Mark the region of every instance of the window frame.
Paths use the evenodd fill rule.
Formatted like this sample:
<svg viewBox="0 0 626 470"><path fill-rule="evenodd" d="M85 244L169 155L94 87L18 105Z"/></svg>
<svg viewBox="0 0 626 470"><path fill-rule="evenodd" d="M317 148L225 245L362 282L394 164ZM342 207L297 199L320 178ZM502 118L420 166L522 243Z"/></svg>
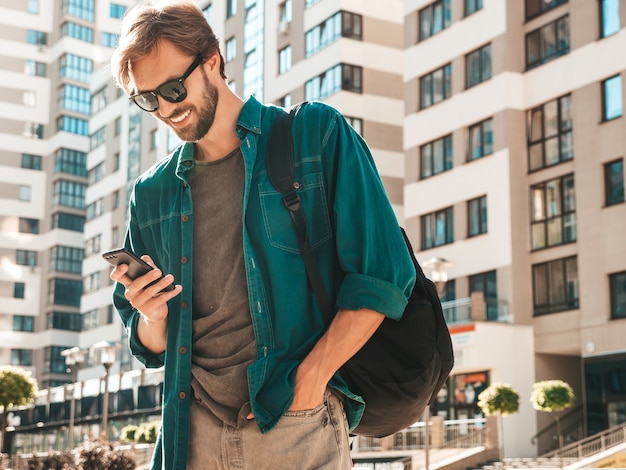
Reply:
<svg viewBox="0 0 626 470"><path fill-rule="evenodd" d="M570 52L570 32L569 15L566 14L530 32L525 35L525 66L527 71L543 65L567 54ZM545 36L551 30L553 30L554 44L554 52L550 53L546 53L546 47ZM536 37L537 58L530 62L531 40ZM566 34L566 42L560 35L563 30Z"/></svg>
<svg viewBox="0 0 626 470"><path fill-rule="evenodd" d="M428 73L420 77L419 82L419 111L428 108L444 101L452 96L452 64L448 63L439 68ZM442 73L441 81L442 85L442 98L436 101L435 100L435 74ZM430 97L429 104L425 104L423 99L425 94L423 89L428 86L429 88L428 93Z"/></svg>
<svg viewBox="0 0 626 470"><path fill-rule="evenodd" d="M604 202L605 207L609 207L615 205L620 204L625 202L624 189L624 172L623 157L603 164L605 203ZM621 175L621 181L617 181L617 188L614 182L611 181L612 175L614 171L612 167L617 164L621 165L618 171L614 173ZM617 189L617 196L614 201L612 194ZM621 189L619 186L621 182Z"/></svg>
<svg viewBox="0 0 626 470"><path fill-rule="evenodd" d="M564 175L532 185L530 188L530 219L531 251L538 251L563 245L576 242L577 237L576 201L575 192L576 190L574 173L569 173ZM559 227L560 241L555 243L550 243L550 229L552 225L560 221ZM542 217L535 219L536 208L535 203L535 191L541 191L542 199L540 208L544 210ZM535 227L543 226L542 236L543 244L540 246L535 246ZM553 184L558 185L559 194L554 196L550 202L548 199L549 185ZM566 183L571 180L571 199L572 203L570 208L567 207L567 201L566 192L569 187ZM554 206L554 200L558 200L560 207L554 209L556 214L548 215L549 207ZM573 230L573 236L570 240L566 238L567 229Z"/></svg>
<svg viewBox="0 0 626 470"><path fill-rule="evenodd" d="M569 161L573 160L574 156L573 151L573 122L572 101L571 94L567 94L544 103L527 111L527 153L529 173L537 171ZM556 103L556 118L557 132L546 137L546 111L552 103ZM558 149L558 159L552 163L547 163L547 156L546 143L556 138ZM535 123L535 114L540 113L541 138L533 138L533 126ZM533 167L533 158L532 149L537 146L541 148L541 165ZM571 157L564 156L564 143L567 139L570 143ZM569 127L565 126L564 123L569 123ZM567 102L567 107L563 104Z"/></svg>
<svg viewBox="0 0 626 470"><path fill-rule="evenodd" d="M602 80L601 84L602 100L602 122L608 122L618 118L622 117L624 105L623 104L623 82L621 74L617 74ZM620 105L619 114L608 116L609 108L607 105L607 101L610 97L608 87L610 82L619 79L619 86L616 90L619 94L619 100L616 96L616 102L619 102Z"/></svg>
<svg viewBox="0 0 626 470"><path fill-rule="evenodd" d="M421 249L425 250L454 243L454 210L453 205L433 212L420 216L421 236ZM443 232L444 241L438 243L438 233L437 224L439 216L443 216L444 223ZM431 231L428 237L427 236L426 231ZM427 222L428 219L433 219Z"/></svg>
<svg viewBox="0 0 626 470"><path fill-rule="evenodd" d="M612 36L620 31L621 26L619 11L620 0L599 0L598 4L599 12L599 38L606 38ZM606 25L607 19L611 19L613 18L617 18L617 29L607 31ZM609 1L612 2L613 9L608 12L606 8Z"/></svg>
<svg viewBox="0 0 626 470"><path fill-rule="evenodd" d="M467 237L471 238L488 233L488 213L487 194L479 197L471 199L467 201ZM474 233L472 230L472 216L473 212L472 208L473 204L478 204L477 213L478 219L476 225L479 229Z"/></svg>
<svg viewBox="0 0 626 470"><path fill-rule="evenodd" d="M534 317L578 309L580 299L579 295L580 291L577 260L577 256L571 256L534 264L532 266L533 309ZM549 270L551 265L561 264L562 281L563 300L560 302L553 302L549 299L553 295ZM542 280L542 286L545 286L547 303L539 305L537 302L537 295L538 275L537 270L541 268L546 268L545 280ZM576 297L569 298L568 291L569 287L568 282L572 280L568 274L567 270L568 262L576 261L575 290Z"/></svg>
<svg viewBox="0 0 626 470"><path fill-rule="evenodd" d="M621 272L613 273L609 275L610 305L610 320L617 320L626 319L626 270ZM618 302L618 295L623 296L624 300L622 302ZM617 282L622 283L623 287L618 289ZM617 312L619 308L620 312ZM621 292L623 288L623 293Z"/></svg>
<svg viewBox="0 0 626 470"><path fill-rule="evenodd" d="M542 15L549 11L562 5L568 2L568 0L551 0L547 1L543 0L525 0L524 5L525 17L527 21ZM529 13L529 3L537 3L537 10Z"/></svg>
<svg viewBox="0 0 626 470"><path fill-rule="evenodd" d="M488 80L492 77L492 51L491 53L492 44L488 43L465 55L465 83L466 89L468 89L478 85ZM471 66L478 63L479 71L478 81L472 81L473 70ZM477 62L473 61L473 56L477 56ZM488 57L486 57L486 53L488 50Z"/></svg>
<svg viewBox="0 0 626 470"><path fill-rule="evenodd" d="M468 127L467 140L468 138L467 145L466 162L474 161L489 155L493 154L494 150L493 134L493 118L490 117ZM474 147L472 142L472 138L474 131L477 131L480 141L480 154L476 156L473 156L473 151ZM490 142L486 144L486 136L490 134L491 138ZM487 124L489 124L490 132L485 129Z"/></svg>
<svg viewBox="0 0 626 470"><path fill-rule="evenodd" d="M451 4L450 0L437 0L419 10L417 17L418 34L417 41L418 43L427 39L443 31L449 27L451 23ZM441 9L441 21L440 25L435 26L435 15L439 6ZM428 15L428 22L429 30L424 34L424 23L426 19L426 15Z"/></svg>
<svg viewBox="0 0 626 470"><path fill-rule="evenodd" d="M453 143L452 134L448 134L437 139L435 139L420 146L419 153L420 179L427 179L453 169ZM437 155L435 155L436 146L442 145L441 157L442 161L438 163ZM424 163L426 159L430 159L429 166ZM424 168L430 168L430 172L426 173ZM436 171L438 167L440 171Z"/></svg>

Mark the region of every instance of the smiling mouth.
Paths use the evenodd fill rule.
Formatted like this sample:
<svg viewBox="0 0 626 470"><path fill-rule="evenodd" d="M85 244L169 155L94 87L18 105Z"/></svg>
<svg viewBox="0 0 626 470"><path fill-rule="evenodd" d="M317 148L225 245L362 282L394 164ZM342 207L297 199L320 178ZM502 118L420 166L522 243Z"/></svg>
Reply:
<svg viewBox="0 0 626 470"><path fill-rule="evenodd" d="M174 117L172 117L169 119L172 123L176 124L181 122L190 114L191 110L187 110L187 111L181 114Z"/></svg>

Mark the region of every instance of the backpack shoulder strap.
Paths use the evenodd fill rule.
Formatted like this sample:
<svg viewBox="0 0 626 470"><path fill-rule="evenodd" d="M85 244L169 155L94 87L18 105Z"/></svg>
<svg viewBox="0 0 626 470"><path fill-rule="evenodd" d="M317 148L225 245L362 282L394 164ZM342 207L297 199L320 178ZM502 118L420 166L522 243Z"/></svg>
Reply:
<svg viewBox="0 0 626 470"><path fill-rule="evenodd" d="M295 116L303 104L303 102L291 109L289 113L280 111L272 124L267 145L266 160L266 166L268 178L275 189L282 194L283 202L289 212L309 281L319 306L328 325L334 316L334 306L329 299L308 237L305 214L302 209L300 196L297 191L300 187L299 183L294 181L294 171L295 163L292 132L293 122Z"/></svg>

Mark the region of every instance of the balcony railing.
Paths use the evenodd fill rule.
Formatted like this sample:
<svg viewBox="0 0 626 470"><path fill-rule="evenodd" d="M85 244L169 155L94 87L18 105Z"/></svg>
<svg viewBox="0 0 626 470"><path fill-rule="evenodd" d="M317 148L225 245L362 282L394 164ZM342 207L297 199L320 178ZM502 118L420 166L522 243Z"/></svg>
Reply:
<svg viewBox="0 0 626 470"><path fill-rule="evenodd" d="M448 324L454 324L479 321L489 321L505 323L512 323L513 318L510 312L508 301L503 299L484 299L483 293L478 292L474 292L471 297L442 302L442 306L445 319Z"/></svg>

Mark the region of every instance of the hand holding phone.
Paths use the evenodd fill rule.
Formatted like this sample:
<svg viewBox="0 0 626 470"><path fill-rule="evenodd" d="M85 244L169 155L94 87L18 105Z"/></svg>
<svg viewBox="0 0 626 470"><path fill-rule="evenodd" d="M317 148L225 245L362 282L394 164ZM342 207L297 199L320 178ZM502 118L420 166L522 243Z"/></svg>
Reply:
<svg viewBox="0 0 626 470"><path fill-rule="evenodd" d="M128 264L128 269L126 275L133 280L148 273L154 268L140 258L129 250L125 248L119 248L102 253L102 257L113 266L116 267L120 264ZM170 284L159 292L165 292L173 290L175 285ZM160 276L145 287L149 287L164 278Z"/></svg>

